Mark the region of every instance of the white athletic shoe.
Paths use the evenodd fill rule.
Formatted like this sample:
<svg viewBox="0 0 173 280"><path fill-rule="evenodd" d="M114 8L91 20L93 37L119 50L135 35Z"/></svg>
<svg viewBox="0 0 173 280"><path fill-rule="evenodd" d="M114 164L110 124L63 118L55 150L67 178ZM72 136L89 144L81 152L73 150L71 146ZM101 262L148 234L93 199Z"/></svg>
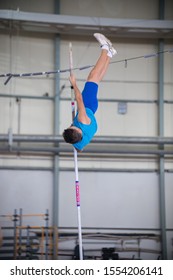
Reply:
<svg viewBox="0 0 173 280"><path fill-rule="evenodd" d="M113 57L116 53L117 55L117 51L113 48L111 41L102 34L100 33L95 33L93 34L94 36L100 44L101 48L103 47L103 49L105 45L106 46L108 47L108 52L110 52Z"/></svg>

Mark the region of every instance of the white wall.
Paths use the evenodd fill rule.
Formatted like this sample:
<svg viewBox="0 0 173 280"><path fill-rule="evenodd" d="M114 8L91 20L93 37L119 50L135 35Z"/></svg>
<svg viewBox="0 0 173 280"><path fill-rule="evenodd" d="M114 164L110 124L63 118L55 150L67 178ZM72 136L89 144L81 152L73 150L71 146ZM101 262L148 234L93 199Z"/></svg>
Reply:
<svg viewBox="0 0 173 280"><path fill-rule="evenodd" d="M0 56L2 61L1 68L1 73L20 73L37 72L51 70L54 68L54 53L53 36L40 36L38 37L34 34L30 36L24 36L19 34L15 34L11 37L7 35L1 35ZM35 133L46 134L51 134L53 131L53 102L42 100L21 99L21 106L20 133L23 134ZM5 79L1 77L0 92L5 94L31 96L44 96L46 92L50 96L54 96L54 81L52 77L51 78L43 76L44 77L28 78L23 78L13 79L6 85L4 85ZM0 129L1 133L7 133L9 127L12 127L13 133L17 133L19 124L18 121L18 104L15 99L2 98L0 114L0 118L5 121L0 122Z"/></svg>
<svg viewBox="0 0 173 280"><path fill-rule="evenodd" d="M20 207L24 214L45 214L48 208L50 215L50 226L52 223L52 191L52 172L30 171L18 171L0 170L0 206L0 215L14 215L14 209L17 209L18 215ZM32 217L27 218L23 218L23 225L29 225L34 226L38 225L40 226L45 225L45 220L41 217ZM7 218L5 219L1 218L0 222L2 226L6 222L11 220Z"/></svg>
<svg viewBox="0 0 173 280"><path fill-rule="evenodd" d="M158 1L156 0L152 1L152 2L148 0L144 2L140 0L133 0L129 1L125 0L106 0L108 1L101 0L97 1L91 0L85 1L75 0L73 1L73 5L69 6L69 2L68 0L65 0L61 1L61 13L73 15L76 15L76 10L78 10L78 13L83 16L88 16L88 15L92 16L105 17L128 18L152 18L152 19L158 16L157 13ZM139 7L138 12L137 13L134 7ZM138 6L138 5L140 1L140 6Z"/></svg>
<svg viewBox="0 0 173 280"><path fill-rule="evenodd" d="M136 228L151 228L155 229L159 228L159 202L158 175L154 173L120 173L98 172L94 173L80 172L81 210L82 208L82 223L84 227L115 227L119 228L123 227ZM1 170L0 175L1 179L0 184L0 193L1 191L0 203L1 213L13 213L14 208L23 208L24 212L41 213L48 208L52 213L52 173L48 171L19 171ZM73 172L60 172L59 217L59 226L76 226L75 180ZM165 177L166 205L166 225L169 229L173 227L172 212L172 204L173 190L172 186L173 174L166 173Z"/></svg>
<svg viewBox="0 0 173 280"><path fill-rule="evenodd" d="M49 13L54 13L54 0L36 0L38 1L32 0L28 1L24 0L1 0L0 5L0 9L9 9L16 10L18 9L22 11L31 12Z"/></svg>
<svg viewBox="0 0 173 280"><path fill-rule="evenodd" d="M158 177L156 174L114 173L95 173L91 172L89 175L83 172L80 172L81 203L82 223L84 227L89 227L126 228L124 227L131 228L131 227L138 228L152 228L154 229L159 227L159 220L158 213L159 209L158 200L158 189L157 185L158 181ZM74 176L73 172L69 173L61 172L60 183L60 226L74 226L76 223L76 212L74 190Z"/></svg>

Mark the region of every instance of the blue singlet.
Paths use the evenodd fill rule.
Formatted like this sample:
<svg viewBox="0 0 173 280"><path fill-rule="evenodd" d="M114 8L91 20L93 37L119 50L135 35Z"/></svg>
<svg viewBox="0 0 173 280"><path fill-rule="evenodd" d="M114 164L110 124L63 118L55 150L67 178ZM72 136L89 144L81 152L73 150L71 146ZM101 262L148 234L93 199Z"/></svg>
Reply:
<svg viewBox="0 0 173 280"><path fill-rule="evenodd" d="M96 119L92 110L88 108L86 108L86 112L88 117L90 118L91 122L90 124L84 124L78 121L78 112L77 114L75 118L74 117L73 125L81 129L82 131L82 140L72 145L78 150L83 150L84 147L90 142L97 130L97 124Z"/></svg>

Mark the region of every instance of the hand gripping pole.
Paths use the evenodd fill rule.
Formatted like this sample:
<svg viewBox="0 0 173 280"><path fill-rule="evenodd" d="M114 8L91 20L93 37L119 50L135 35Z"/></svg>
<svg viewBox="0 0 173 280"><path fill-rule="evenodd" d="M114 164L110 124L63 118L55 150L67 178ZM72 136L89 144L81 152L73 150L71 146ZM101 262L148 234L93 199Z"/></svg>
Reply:
<svg viewBox="0 0 173 280"><path fill-rule="evenodd" d="M80 188L79 184L78 167L78 162L77 151L74 147L74 156L75 174L75 180L76 198L76 202L78 217L78 230L79 248L79 252L80 260L83 260L83 256L82 241L82 236L81 223L81 219L80 202ZM71 88L71 102L72 118L72 122L73 122L75 115L75 104L74 91L72 85ZM73 66L72 48L72 43L69 43L69 53L70 71L70 75L72 74Z"/></svg>

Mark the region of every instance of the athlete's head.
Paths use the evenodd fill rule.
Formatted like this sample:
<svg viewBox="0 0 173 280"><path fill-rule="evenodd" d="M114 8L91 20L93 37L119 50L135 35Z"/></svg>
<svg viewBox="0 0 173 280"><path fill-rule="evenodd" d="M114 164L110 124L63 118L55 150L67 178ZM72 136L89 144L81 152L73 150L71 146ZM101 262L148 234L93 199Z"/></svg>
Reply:
<svg viewBox="0 0 173 280"><path fill-rule="evenodd" d="M72 126L64 130L63 135L64 140L68 143L73 144L77 143L77 142L81 141L82 137L82 131L78 128L74 126Z"/></svg>

